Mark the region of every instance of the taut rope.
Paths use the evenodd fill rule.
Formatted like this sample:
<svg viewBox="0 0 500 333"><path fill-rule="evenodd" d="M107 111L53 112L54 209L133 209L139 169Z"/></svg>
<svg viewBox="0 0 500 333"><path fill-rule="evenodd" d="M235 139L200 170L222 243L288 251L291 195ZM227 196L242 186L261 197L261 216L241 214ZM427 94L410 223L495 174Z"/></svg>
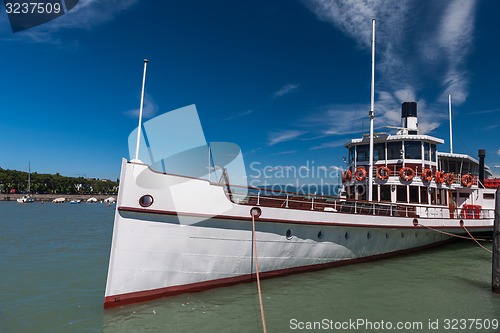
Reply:
<svg viewBox="0 0 500 333"><path fill-rule="evenodd" d="M256 244L255 218L254 215L255 214L251 214L252 218L252 227L253 245L255 261L256 275L258 290L258 292L260 307L261 316L263 328L263 333L267 333L266 326L264 310L262 298L260 281L259 272L258 260Z"/></svg>
<svg viewBox="0 0 500 333"><path fill-rule="evenodd" d="M444 234L449 236L458 238L462 239L471 240L475 241L479 246L490 253L492 253L492 252L481 244L480 245L479 241L489 241L491 240L483 239L478 239L473 237L473 236L467 229L464 225L460 226L465 229L465 230L469 236L469 237L454 234L443 231L426 226L419 223L417 226L420 226L436 232Z"/></svg>

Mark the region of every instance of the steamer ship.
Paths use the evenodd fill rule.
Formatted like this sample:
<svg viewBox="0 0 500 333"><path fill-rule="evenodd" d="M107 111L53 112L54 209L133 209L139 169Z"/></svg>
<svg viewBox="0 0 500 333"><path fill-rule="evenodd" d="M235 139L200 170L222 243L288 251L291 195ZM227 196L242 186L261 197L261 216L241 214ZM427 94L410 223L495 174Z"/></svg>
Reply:
<svg viewBox="0 0 500 333"><path fill-rule="evenodd" d="M443 244L455 237L477 233L492 233L494 215L495 189L483 187L485 176L484 153L480 154L479 160L464 154L438 152L438 147L444 140L419 133L416 102L404 102L402 106L402 123L397 134L374 133L371 125L370 133L347 143L347 168L342 174L342 194L337 197L280 192L237 185L244 167L241 151L234 145L223 143L206 143L195 106L191 105L159 116L139 125L129 136L130 160L123 159L104 302L106 308L187 292L192 292L256 280L254 249L256 245L260 276L264 278L320 269L394 256ZM369 115L373 121L373 92L372 88L372 107ZM252 231L252 219L255 224L255 235Z"/></svg>

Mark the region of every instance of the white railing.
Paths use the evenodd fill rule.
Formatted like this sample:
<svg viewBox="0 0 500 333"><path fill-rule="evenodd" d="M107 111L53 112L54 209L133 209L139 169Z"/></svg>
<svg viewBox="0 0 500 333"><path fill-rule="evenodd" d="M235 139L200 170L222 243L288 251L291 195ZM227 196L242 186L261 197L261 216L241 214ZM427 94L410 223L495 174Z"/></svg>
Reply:
<svg viewBox="0 0 500 333"><path fill-rule="evenodd" d="M273 195L259 193L253 194L241 194L236 192L232 192L231 199L234 203L249 205L290 209L306 210L372 215L406 217L434 218L455 219L486 219L494 217L494 209L481 209L476 205L474 209L468 208L451 208L447 206L415 205L400 203L394 203L359 201L335 197L331 197L314 195L302 195L291 193L281 193ZM263 190L264 193L271 192Z"/></svg>

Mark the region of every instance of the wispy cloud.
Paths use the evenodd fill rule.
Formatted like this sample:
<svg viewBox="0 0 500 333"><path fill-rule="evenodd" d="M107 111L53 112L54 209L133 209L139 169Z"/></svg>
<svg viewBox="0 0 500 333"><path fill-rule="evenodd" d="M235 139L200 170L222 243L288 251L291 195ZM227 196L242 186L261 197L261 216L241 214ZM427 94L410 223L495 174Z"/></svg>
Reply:
<svg viewBox="0 0 500 333"><path fill-rule="evenodd" d="M277 91L274 93L274 97L281 97L285 95L289 94L299 89L299 85L297 84L290 83L282 87Z"/></svg>
<svg viewBox="0 0 500 333"><path fill-rule="evenodd" d="M289 151L284 151L275 153L272 155L284 155L293 154L299 152L296 150L287 150Z"/></svg>
<svg viewBox="0 0 500 333"><path fill-rule="evenodd" d="M234 114L228 117L223 119L223 121L228 121L232 120L249 115L253 113L253 110L247 110L238 113L234 113Z"/></svg>
<svg viewBox="0 0 500 333"><path fill-rule="evenodd" d="M154 116L158 113L159 109L158 105L156 104L150 95L146 93L144 97L143 114L143 118L150 118ZM137 109L132 109L124 112L127 116L132 118L136 118L139 116L140 110L139 108L135 108Z"/></svg>
<svg viewBox="0 0 500 333"><path fill-rule="evenodd" d="M317 136L313 139L319 139L330 136L343 136L361 132L368 133L369 127L369 119L368 115L369 105L345 104L333 104L319 107L315 110L306 116L299 122L305 129L309 128L313 128ZM436 104L428 105L426 101L422 99L418 100L414 98L411 90L405 88L394 92L382 91L378 93L379 97L375 106L375 119L374 126L375 130L386 131L386 126L401 126L401 100L403 96L411 96L404 100L417 100L419 117L419 129L422 134L426 134L437 128L441 122L447 119L447 114L440 104ZM348 139L339 139L341 140L321 144L310 149L316 149L329 148L343 145Z"/></svg>
<svg viewBox="0 0 500 333"><path fill-rule="evenodd" d="M272 132L269 136L268 142L268 146L270 146L283 142L294 140L303 135L308 132L307 131L299 130L286 130L282 131Z"/></svg>
<svg viewBox="0 0 500 333"><path fill-rule="evenodd" d="M335 141L320 143L322 144L309 148L312 150L324 149L329 148L334 148L341 147L350 140L346 139L340 139Z"/></svg>
<svg viewBox="0 0 500 333"><path fill-rule="evenodd" d="M424 131L429 131L437 127L444 118L441 114L446 112L445 106L448 94L452 94L454 103L458 105L464 102L468 93L469 73L466 66L466 60L471 50L474 33L474 24L477 4L476 0L458 0L438 2L424 2L413 0L404 1L350 0L339 1L329 0L303 0L304 4L321 20L331 23L346 35L354 39L359 47L369 51L371 47L371 18L377 18L377 27L376 32L377 48L376 117L382 117L382 123L397 123L400 116L399 111L395 112L394 107L404 101L418 100L418 96L423 94L424 90L434 88L439 93L436 101L419 100L419 110L423 110L426 105L431 105L438 113L426 118L423 113L419 113L419 128Z"/></svg>
<svg viewBox="0 0 500 333"><path fill-rule="evenodd" d="M465 114L470 115L476 115L483 114L496 113L500 112L500 108L495 108L497 109L480 110L468 112Z"/></svg>
<svg viewBox="0 0 500 333"><path fill-rule="evenodd" d="M466 58L469 54L473 41L476 5L476 1L472 0L457 0L448 2L441 20L435 40L430 43L438 46L438 51L442 52L447 64L447 68L442 82L444 88L443 97L446 98L449 93L453 94L455 102L460 103L464 102L467 96L468 73L465 67L465 62Z"/></svg>
<svg viewBox="0 0 500 333"><path fill-rule="evenodd" d="M41 25L15 34L18 41L22 37L28 41L33 42L58 44L61 41L53 35L61 30L72 29L91 29L97 26L115 19L115 17L138 2L138 0L80 0L75 7L63 15L51 21ZM2 33L2 39L12 39L14 34L8 34Z"/></svg>

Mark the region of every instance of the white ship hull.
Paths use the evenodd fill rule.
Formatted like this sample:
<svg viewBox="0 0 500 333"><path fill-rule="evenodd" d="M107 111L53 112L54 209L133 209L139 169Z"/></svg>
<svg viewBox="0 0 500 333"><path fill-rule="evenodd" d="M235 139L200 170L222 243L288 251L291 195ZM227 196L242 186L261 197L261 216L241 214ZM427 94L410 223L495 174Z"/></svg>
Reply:
<svg viewBox="0 0 500 333"><path fill-rule="evenodd" d="M146 165L127 162L123 160L120 190L118 197L105 298L105 308L185 292L195 291L252 280L255 272L254 267L251 210L254 205L236 203L229 199L224 186L203 180L152 172ZM450 234L465 234L461 222L470 232L491 231L493 222L489 211L481 219L439 218L416 216L385 216L318 210L311 201L311 209L295 209L259 206L261 214L256 220L256 239L259 268L262 277L276 276L386 257L437 245L453 238ZM151 196L153 203L147 207L140 204L140 198L145 195Z"/></svg>

